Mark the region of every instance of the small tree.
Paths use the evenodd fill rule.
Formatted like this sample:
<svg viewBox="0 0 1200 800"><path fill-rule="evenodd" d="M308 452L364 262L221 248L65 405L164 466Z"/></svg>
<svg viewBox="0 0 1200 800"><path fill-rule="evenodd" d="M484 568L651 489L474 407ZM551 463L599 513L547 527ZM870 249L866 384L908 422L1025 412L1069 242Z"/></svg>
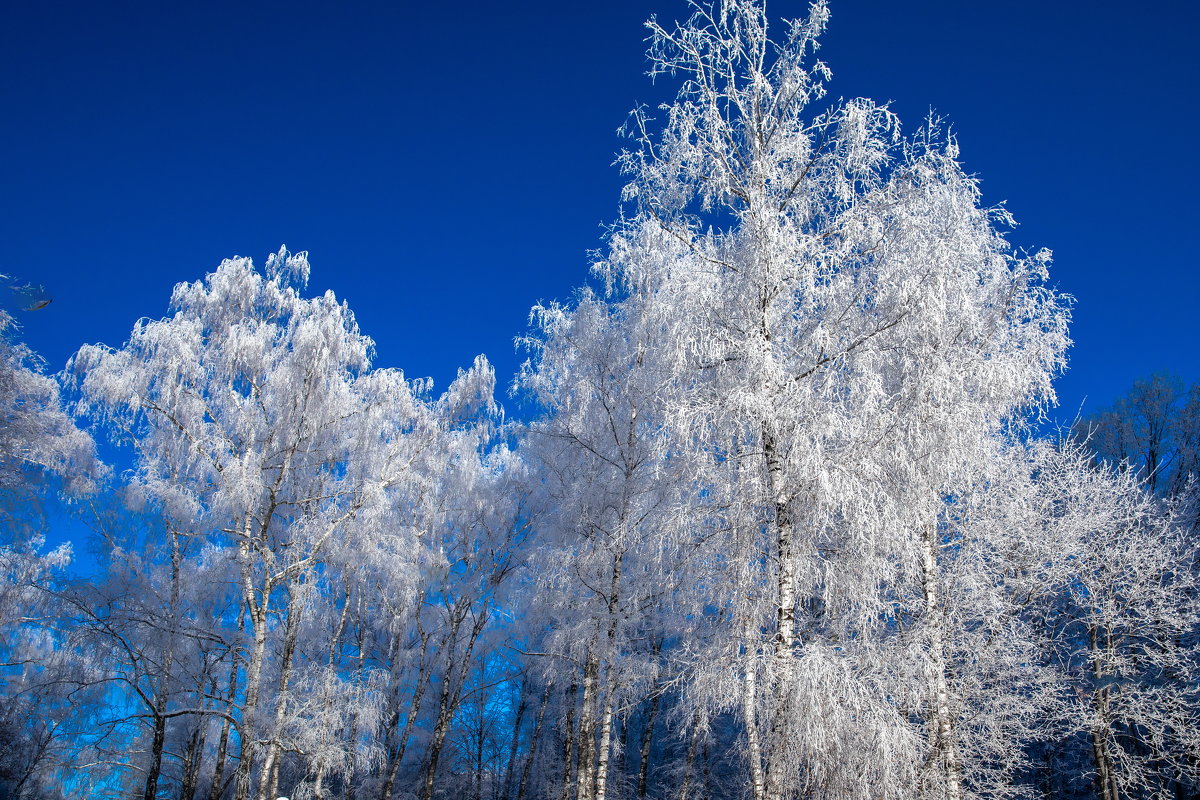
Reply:
<svg viewBox="0 0 1200 800"><path fill-rule="evenodd" d="M1090 740L1090 773L1102 800L1136 797L1166 798L1180 796L1200 780L1200 737L1197 636L1200 631L1200 593L1196 584L1200 550L1195 536L1159 507L1133 474L1110 465L1093 465L1086 448L1070 443L1045 459L1040 472L1041 490L1051 506L1045 518L1050 538L1057 544L1067 579L1062 585L1056 621L1058 657L1066 667L1076 728Z"/></svg>
<svg viewBox="0 0 1200 800"><path fill-rule="evenodd" d="M37 503L37 498L30 488L47 476L58 475L67 480L67 488L76 492L90 490L103 471L97 460L92 438L78 428L63 407L58 386L54 379L41 373L42 360L17 338L18 325L10 313L0 310L0 502L0 521L9 532L16 529L14 515L21 509Z"/></svg>
<svg viewBox="0 0 1200 800"><path fill-rule="evenodd" d="M1153 494L1174 496L1183 494L1200 471L1200 384L1186 388L1179 377L1164 373L1155 373L1148 378L1136 381L1130 390L1110 407L1082 419L1074 427L1075 439L1086 443L1099 459L1113 465L1123 465L1139 475Z"/></svg>

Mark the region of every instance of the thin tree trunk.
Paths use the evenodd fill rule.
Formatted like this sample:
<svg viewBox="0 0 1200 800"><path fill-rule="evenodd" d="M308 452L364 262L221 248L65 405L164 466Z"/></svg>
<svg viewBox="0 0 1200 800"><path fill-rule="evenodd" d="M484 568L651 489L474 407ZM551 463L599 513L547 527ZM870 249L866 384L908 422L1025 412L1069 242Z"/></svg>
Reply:
<svg viewBox="0 0 1200 800"><path fill-rule="evenodd" d="M575 698L579 687L576 683L572 683L566 694L567 713L565 721L565 733L563 754L564 772L562 795L562 800L569 800L574 771L573 766L575 743L574 718L576 710Z"/></svg>
<svg viewBox="0 0 1200 800"><path fill-rule="evenodd" d="M303 594L307 588L298 581L290 589L287 620L285 626L285 635L271 733L263 763L257 800L273 800L278 794L279 769L282 752L282 732L286 719L287 697L302 611Z"/></svg>
<svg viewBox="0 0 1200 800"><path fill-rule="evenodd" d="M165 698L161 699L156 698L155 707L153 708L154 726L151 747L151 760L146 772L143 793L143 800L154 800L157 796L157 785L161 768L161 761L165 736L165 717L162 716L165 711Z"/></svg>
<svg viewBox="0 0 1200 800"><path fill-rule="evenodd" d="M332 672L335 666L339 654L341 641L346 627L350 608L351 588L347 577L344 587L343 609L333 630L330 637L327 658L327 669ZM327 760L322 760L313 782L313 797L317 800L324 800L325 794L324 783L328 770ZM330 708L333 700L327 693L322 706L327 713ZM348 793L350 781L348 777L344 784ZM351 742L353 739L353 721L351 727ZM333 735L326 730L325 735Z"/></svg>
<svg viewBox="0 0 1200 800"><path fill-rule="evenodd" d="M925 529L922 540L922 578L926 617L931 630L930 652L930 690L931 698L930 731L931 757L929 763L936 765L939 773L938 783L944 788L944 796L949 800L961 800L963 795L961 769L950 702L945 655L945 614L940 593L940 575L936 559L936 526L931 525Z"/></svg>
<svg viewBox="0 0 1200 800"><path fill-rule="evenodd" d="M424 800L432 800L436 773L441 750L450 720L450 699L454 668L453 639L458 626L456 621L446 643L447 652L446 661L446 668L439 695L438 713L430 745L423 796Z"/></svg>
<svg viewBox="0 0 1200 800"><path fill-rule="evenodd" d="M518 753L521 726L528 706L528 678L521 681L519 689L519 700L514 722L509 754L503 785L503 792L506 799L510 794Z"/></svg>
<svg viewBox="0 0 1200 800"><path fill-rule="evenodd" d="M692 720L692 730L690 738L688 752L686 757L684 771L677 800L687 800L691 783L695 758L700 738L700 714L695 713Z"/></svg>
<svg viewBox="0 0 1200 800"><path fill-rule="evenodd" d="M624 775L629 773L629 740L631 732L631 728L629 724L629 716L617 716L620 724L620 733L618 739L619 743L616 753L616 760L613 767L618 773Z"/></svg>
<svg viewBox="0 0 1200 800"><path fill-rule="evenodd" d="M610 591L607 602L608 624L605 657L605 673L604 702L600 723L600 739L595 759L595 776L589 789L593 800L606 800L608 772L611 753L611 744L614 708L613 699L616 678L613 673L616 650L616 639L624 550L620 549L614 556L610 584ZM621 515L620 529L625 530L629 513L626 502ZM626 468L625 485L630 486L632 479L631 468ZM599 665L597 665L596 685L599 690ZM631 429L629 445L633 446L633 434Z"/></svg>
<svg viewBox="0 0 1200 800"><path fill-rule="evenodd" d="M341 641L346 625L349 613L351 592L348 580L344 586L343 609L333 630L330 637L327 655L327 669L332 672L336 662ZM313 785L313 797L317 800L324 800L324 781L328 770L327 763L323 760L317 771ZM333 700L327 693L323 703L324 709L327 713ZM323 735L330 735L329 731L323 731Z"/></svg>
<svg viewBox="0 0 1200 800"><path fill-rule="evenodd" d="M179 798L183 800L192 800L196 790L206 741L206 735L208 724L207 718L202 716L197 720L196 725L190 738L183 767L183 775ZM203 683L197 693L198 697L202 695Z"/></svg>
<svg viewBox="0 0 1200 800"><path fill-rule="evenodd" d="M224 772L227 749L231 725L230 720L227 716L222 722L221 733L218 740L218 747L215 757L213 778L209 790L208 800L219 800L223 790ZM232 713L236 703L238 676L239 651L235 648L230 650L230 673L228 683L228 709ZM237 632L239 640L244 630L245 616L245 608L239 608ZM216 696L216 679L214 675L212 687L212 693Z"/></svg>
<svg viewBox="0 0 1200 800"><path fill-rule="evenodd" d="M250 794L256 750L261 745L255 738L254 722L258 708L267 641L269 633L267 626L271 594L277 584L266 572L256 590L254 575L254 551L270 552L270 530L277 506L278 492L290 471L296 448L295 443L285 453L263 512L256 522L253 513L247 511L244 516L239 546L240 575L245 605L252 623L254 640L250 663L247 668L247 683L245 703L243 707L240 760L236 777L235 800L247 800ZM260 785L267 779L265 774L260 777Z"/></svg>
<svg viewBox="0 0 1200 800"><path fill-rule="evenodd" d="M757 700L757 652L752 638L753 628L749 617L747 617L745 640L747 663L743 681L742 712L747 738L747 755L750 767L752 793L754 800L765 800L765 781L756 710Z"/></svg>
<svg viewBox="0 0 1200 800"><path fill-rule="evenodd" d="M457 631L466 614L467 608L453 610L452 634L447 638L446 670L439 701L439 711L430 746L429 759L424 788L423 800L432 800L437 769L440 756L453 715L458 706L475 643L484 626L487 614L481 613L477 616L464 651L456 656L453 644L457 636Z"/></svg>
<svg viewBox="0 0 1200 800"><path fill-rule="evenodd" d="M600 732L600 741L597 760L594 796L595 800L606 800L607 782L611 750L611 739L614 713L613 694L614 687L610 685L606 693L606 698L603 711Z"/></svg>
<svg viewBox="0 0 1200 800"><path fill-rule="evenodd" d="M770 682L773 698L770 733L767 743L768 760L764 794L765 800L782 800L787 790L787 780L781 755L785 741L790 713L795 662L797 581L795 572L794 531L792 504L784 483L783 464L773 432L765 424L761 432L768 478L767 485L774 512L775 552L777 559L776 592L776 629L774 637L774 665Z"/></svg>
<svg viewBox="0 0 1200 800"><path fill-rule="evenodd" d="M346 744L350 759L343 777L343 800L351 800L357 769L354 754L356 750L355 742L359 734L359 704L355 703L347 730ZM355 687L356 695L360 697L364 684L366 655L365 650L363 617L364 613L363 604L364 600L363 593L359 592L355 617L355 644L356 650Z"/></svg>
<svg viewBox="0 0 1200 800"><path fill-rule="evenodd" d="M703 742L702 749L702 757L704 766L703 775L704 773L705 800L710 800L713 796L713 791L711 769L711 764L707 739Z"/></svg>
<svg viewBox="0 0 1200 800"><path fill-rule="evenodd" d="M257 744L253 738L255 732L253 723L256 716L268 635L267 620L269 609L271 586L264 584L257 592L252 584L253 578L251 562L251 516L247 514L245 520L240 548L243 588L246 609L251 621L253 641L249 662L247 666L246 691L242 715L243 727L240 738L240 755L235 782L235 800L249 800Z"/></svg>
<svg viewBox="0 0 1200 800"><path fill-rule="evenodd" d="M418 674L404 728L395 746L381 793L381 800L391 800L394 787L405 752L420 709L429 671L429 665L426 658L431 635L424 630L420 616L424 601L424 589L418 596L416 607L416 625L421 647L418 663ZM397 707L396 720L398 722L399 709ZM397 641L395 649L399 650Z"/></svg>
<svg viewBox="0 0 1200 800"><path fill-rule="evenodd" d="M1096 771L1096 783L1102 800L1121 800L1111 754L1109 748L1109 736L1111 729L1111 717L1109 705L1109 687L1101 685L1106 675L1097 626L1093 625L1089 627L1089 643L1094 677L1098 687L1093 693L1093 702L1098 721L1092 731L1092 747Z"/></svg>
<svg viewBox="0 0 1200 800"><path fill-rule="evenodd" d="M594 759L595 753L595 737L597 696L599 691L598 678L599 662L593 651L586 660L584 669L583 696L580 712L577 781L576 800L592 800L595 783Z"/></svg>
<svg viewBox="0 0 1200 800"><path fill-rule="evenodd" d="M662 678L662 668L660 664L650 705L641 738L639 752L639 772L637 790L637 796L639 800L645 800L647 790L649 769L649 761L655 723L661 700L661 693L658 688ZM662 639L655 640L653 656L658 659L662 644Z"/></svg>
<svg viewBox="0 0 1200 800"><path fill-rule="evenodd" d="M170 678L173 664L180 592L179 586L181 559L179 536L172 531L171 538L171 559L167 641L152 710L154 725L151 747L151 759L146 775L143 791L143 800L155 800L161 769L165 737L166 719L165 714L168 703Z"/></svg>
<svg viewBox="0 0 1200 800"><path fill-rule="evenodd" d="M483 758L486 728L486 721L482 712L484 705L485 697L480 697L480 712L476 734L475 749L475 774L474 778L475 790L475 800L482 800Z"/></svg>
<svg viewBox="0 0 1200 800"><path fill-rule="evenodd" d="M398 739L395 753L392 758L382 793L382 800L391 800L394 786L410 739L420 710L428 673L423 663L417 679L404 727Z"/></svg>
<svg viewBox="0 0 1200 800"><path fill-rule="evenodd" d="M550 695L553 684L548 682L544 690L531 738L528 755L524 764L520 781L518 788L516 800L525 800L528 783L543 725L544 718L549 702Z"/></svg>

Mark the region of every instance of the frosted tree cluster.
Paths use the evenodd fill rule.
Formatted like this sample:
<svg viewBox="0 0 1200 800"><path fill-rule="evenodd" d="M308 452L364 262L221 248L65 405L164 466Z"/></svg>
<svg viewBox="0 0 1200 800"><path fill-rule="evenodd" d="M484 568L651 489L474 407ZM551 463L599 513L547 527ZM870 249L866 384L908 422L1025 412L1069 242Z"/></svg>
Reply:
<svg viewBox="0 0 1200 800"><path fill-rule="evenodd" d="M966 800L970 798L1179 799L1200 794L1200 604L1195 389L1156 375L1103 413L1056 437L1038 433L1068 348L1069 300L1049 285L1049 252L1022 253L1006 242L1007 212L985 206L954 140L934 117L910 135L887 106L826 96L830 71L816 56L829 9L818 0L803 19L774 23L759 0L715 0L678 25L648 22L651 74L679 86L675 101L630 116L622 212L597 256L592 283L567 302L535 305L512 390L528 411L514 421L500 409L493 367L481 355L444 390L372 363L373 343L334 294L311 295L308 254L279 250L260 266L239 257L174 290L166 317L139 320L122 346L84 345L57 377L46 376L9 315L0 316L0 579L0 796L229 800L322 798L524 800ZM62 502L94 532L87 569L74 569L70 545L48 546L45 502Z"/></svg>

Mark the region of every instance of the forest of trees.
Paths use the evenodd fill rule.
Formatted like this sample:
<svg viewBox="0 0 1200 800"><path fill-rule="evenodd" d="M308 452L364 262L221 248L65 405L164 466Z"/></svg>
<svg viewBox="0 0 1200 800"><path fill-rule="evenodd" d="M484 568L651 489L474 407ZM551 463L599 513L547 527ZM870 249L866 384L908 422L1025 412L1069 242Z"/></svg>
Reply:
<svg viewBox="0 0 1200 800"><path fill-rule="evenodd" d="M308 256L282 249L259 267L240 257L173 291L167 317L138 320L123 346L86 345L53 377L20 341L17 312L0 315L0 798L125 797L209 800L468 798L478 800L718 800L1200 797L1200 388L1156 373L1111 407L1060 432L1045 424L1068 347L1069 300L1048 284L1049 252L1020 253L1004 239L1007 212L987 207L937 119L906 136L886 105L825 97L827 70L814 54L829 12L819 0L806 18L772 27L757 0L718 0L675 27L648 22L652 72L678 82L673 103L630 118L622 211L594 265L593 281L568 303L536 305L512 393L528 411L513 420L498 405L495 371L482 355L445 390L371 364L373 344L333 293L310 297ZM56 502L92 531L89 543L47 545Z"/></svg>

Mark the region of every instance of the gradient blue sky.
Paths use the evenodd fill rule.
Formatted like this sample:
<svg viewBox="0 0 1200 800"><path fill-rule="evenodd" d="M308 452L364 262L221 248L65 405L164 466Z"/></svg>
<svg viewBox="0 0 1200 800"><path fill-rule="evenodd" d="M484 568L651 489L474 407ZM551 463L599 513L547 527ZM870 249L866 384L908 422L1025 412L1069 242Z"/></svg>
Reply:
<svg viewBox="0 0 1200 800"><path fill-rule="evenodd" d="M681 0L497 3L243 2L10 2L0 32L0 89L5 122L0 128L0 271L46 285L55 301L44 310L21 315L27 340L57 370L84 341L120 345L136 318L163 316L173 283L199 278L227 255L262 257L282 244L311 251L314 290L335 289L378 343L378 362L444 384L479 351L488 354L506 383L520 362L511 340L525 329L528 307L539 299L567 298L584 277L603 223L615 217L621 178L610 164L621 143L615 132L635 103L658 103L672 87L645 79L643 19L686 16ZM821 54L833 69L832 94L890 100L910 130L933 108L954 123L967 169L982 176L986 203L1005 202L1022 224L1009 238L1020 246L1055 250L1054 283L1077 297L1070 370L1059 383L1063 417L1110 402L1138 377L1163 368L1200 382L1196 349L1198 174L1196 149L1199 10L1194 3L1014 2L832 0L832 20ZM771 0L773 15L803 15L806 3Z"/></svg>

